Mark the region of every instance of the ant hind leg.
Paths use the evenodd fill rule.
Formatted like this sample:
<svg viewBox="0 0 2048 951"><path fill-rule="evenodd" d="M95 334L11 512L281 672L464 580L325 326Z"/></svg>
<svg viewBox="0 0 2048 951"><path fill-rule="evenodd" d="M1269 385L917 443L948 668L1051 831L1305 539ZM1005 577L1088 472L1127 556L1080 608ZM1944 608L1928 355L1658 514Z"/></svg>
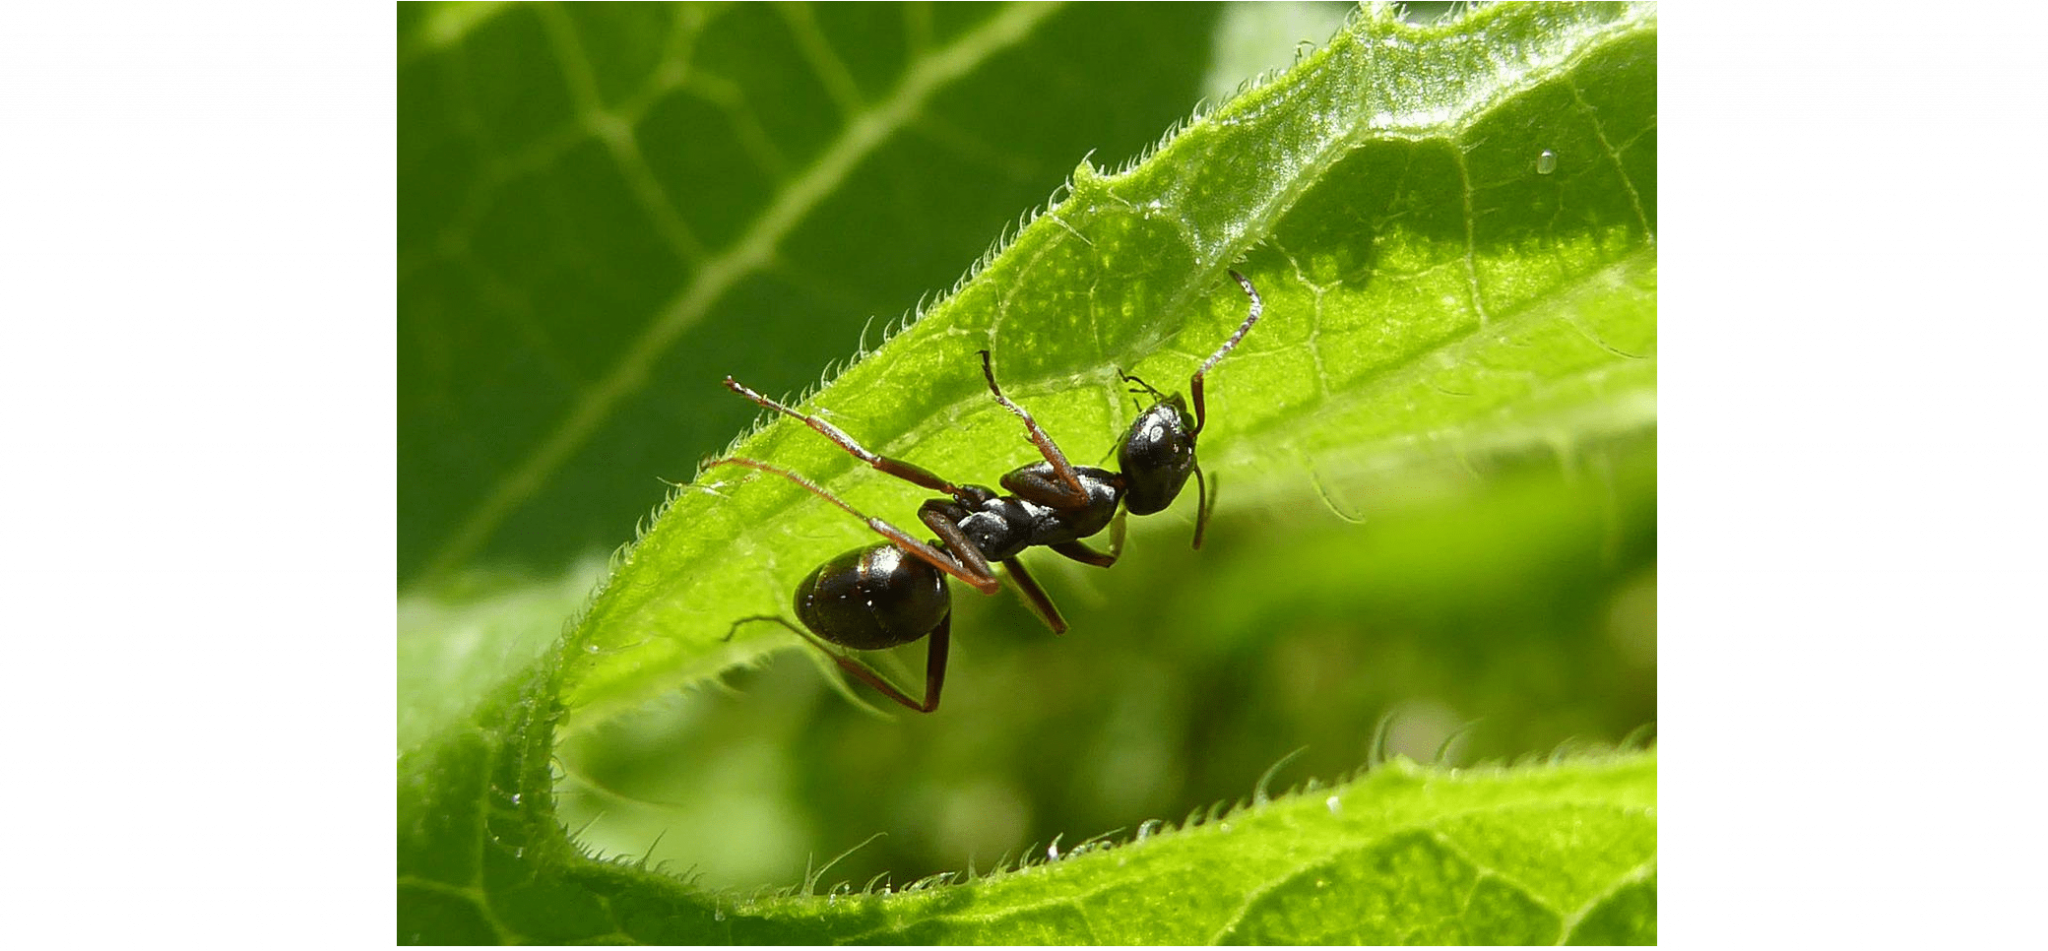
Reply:
<svg viewBox="0 0 2048 951"><path fill-rule="evenodd" d="M911 699L907 693L890 683L880 674L863 663L834 649L799 625L777 615L759 615L742 618L734 622L726 637L727 641L740 625L755 621L770 621L781 625L824 653L843 670L908 709L928 713L936 710L943 683L950 644L950 613L931 634L928 648L925 699L921 701Z"/></svg>
<svg viewBox="0 0 2048 951"><path fill-rule="evenodd" d="M781 476L861 520L896 547L971 585L984 594L994 594L998 587L998 581L985 563L964 563L913 537L882 519L866 516L838 497L809 479L781 467L756 460L740 457L729 457L710 461L704 465L706 469L722 465L737 465Z"/></svg>
<svg viewBox="0 0 2048 951"><path fill-rule="evenodd" d="M801 413L737 382L728 375L723 383L732 391L764 407L798 420L830 440L861 461L878 470L922 487L957 497L961 493L958 486L915 464L879 455L865 448L846 433L817 416Z"/></svg>

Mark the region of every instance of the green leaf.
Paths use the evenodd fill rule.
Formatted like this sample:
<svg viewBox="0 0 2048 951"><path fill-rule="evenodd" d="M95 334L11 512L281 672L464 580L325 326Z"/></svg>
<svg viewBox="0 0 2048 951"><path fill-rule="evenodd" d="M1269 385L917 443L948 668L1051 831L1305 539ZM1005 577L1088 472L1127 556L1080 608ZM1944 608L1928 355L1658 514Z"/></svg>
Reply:
<svg viewBox="0 0 2048 951"><path fill-rule="evenodd" d="M777 392L806 383L922 295L950 284L1023 211L1041 203L1084 153L1117 162L1147 147L1201 95L1218 6L1181 7L1170 16L1129 5L427 5L400 6L399 158L399 565L408 587L482 563L550 571L587 551L611 551L662 498L661 478L680 482L756 413L716 386L730 372Z"/></svg>
<svg viewBox="0 0 2048 951"><path fill-rule="evenodd" d="M949 886L935 877L894 893L826 885L820 868L798 894L773 897L707 894L657 869L594 861L576 853L554 820L547 738L558 710L547 698L552 670L546 664L530 681L512 685L481 710L475 724L400 759L399 940L404 943L1104 943L1655 943L1655 756L1645 753L1507 770L1435 771L1397 760L1352 782L1213 811L1169 830L1150 823L1127 839L1091 841L1029 865Z"/></svg>
<svg viewBox="0 0 2048 951"><path fill-rule="evenodd" d="M1179 133L1144 164L1110 178L1083 164L1068 191L960 288L808 401L873 450L985 485L1030 456L1016 420L989 398L975 352L991 349L998 379L1075 457L1089 461L1112 446L1132 415L1118 367L1170 387L1223 341L1245 314L1245 296L1220 273L1234 264L1260 286L1268 316L1208 381L1211 423L1202 440L1205 465L1228 478L1234 499L1282 494L1310 478L1342 483L1438 461L1551 447L1559 451L1654 425L1655 329L1653 22L1644 7L1491 8L1452 28L1416 29L1368 18L1281 80L1250 92ZM783 611L792 583L830 556L877 540L861 523L789 483L719 470L677 492L583 621L566 678L579 729L706 678L759 652L793 643L769 624L750 626L725 643L733 619ZM898 511L921 491L877 475L805 427L779 418L730 450L807 474L867 513Z"/></svg>
<svg viewBox="0 0 2048 951"><path fill-rule="evenodd" d="M1208 549L1183 553L1193 501L1134 526L1133 552L1106 577L1067 570L1048 581L1103 586L1089 640L1143 640L1170 651L1235 658L1294 650L1275 630L1361 610L1381 626L1456 615L1461 602L1485 605L1457 623L1491 631L1528 598L1591 605L1550 622L1578 631L1654 557L1655 35L1654 7L1490 7L1447 27L1410 28L1370 15L1291 72L1195 121L1141 165L1113 175L1083 164L1069 189L969 280L813 398L871 448L986 483L1032 454L982 385L974 350L992 348L1003 385L1083 463L1107 449L1132 413L1114 366L1173 390L1244 314L1223 267L1245 270L1266 295L1267 318L1211 376L1202 461L1225 485ZM1220 822L985 882L882 897L747 900L583 856L561 831L555 764L604 783L600 751L637 727L629 712L796 641L761 625L720 641L733 618L783 609L792 583L825 557L874 540L857 522L784 484L720 471L676 493L563 646L400 762L400 939L439 941L1354 941L1654 941L1654 758L1454 778L1400 767L1343 787L1337 816L1318 798L1279 801ZM578 497L612 497L571 463L593 452L626 474L666 471L651 451L603 449L677 415L644 389L648 378L711 381L728 371L771 393L792 381L784 361L764 362L765 323L693 353L696 324L670 335L603 332L564 351L555 318L603 308L541 294L541 273L587 268L615 278L636 258L589 239L602 227L562 185L525 186L589 170L576 145L541 151L529 183L494 132L478 160L524 218L474 212L462 228L426 227L403 292L424 367L475 344L508 354L498 367L556 360L541 412L500 414L522 377L484 398L455 380L412 371L403 399L429 422L403 424L401 488L413 519L410 563L532 556L578 534ZM1436 696L1495 690L1506 676L1545 677L1578 658L1579 640L1417 638L1416 644L1458 644L1460 655L1374 651L1367 677L1435 676ZM656 326L687 304L757 322L787 293L794 244L860 219L812 207L767 262L712 252L685 266L681 291ZM775 422L732 448L807 473L872 513L902 522L923 493L859 467L809 431ZM515 9L453 26L423 20L409 45L414 66L460 85L497 68L475 48L519 30L564 50L563 14ZM1057 706L1075 679L1029 663L1025 690L973 691L972 678L998 660L992 643L955 677L942 715L876 726L915 744L939 735L972 745L981 708ZM1077 11L1006 10L933 32L925 53L1000 40L1023 62L1075 39ZM504 117L479 104L475 127L584 115L587 106L547 104L556 90L504 89ZM1107 721L1157 673L1126 663L1091 667ZM703 446L703 429L754 410L719 390L692 403L675 443ZM981 82L971 68L918 108L1003 125L1015 103L947 108ZM511 339L493 339L490 321L458 330L463 300L497 301L529 323ZM904 89L922 55L908 51L873 68L870 105ZM471 455L498 457L466 497L436 477ZM918 175L872 151L833 186L848 190L881 165L919 185ZM551 212L574 226L558 244L519 248ZM561 451L548 450L592 395L608 401ZM957 589L962 630L1003 609ZM717 767L663 748L697 790ZM711 859L712 841L675 837L682 867ZM876 771L911 806L928 780ZM829 855L881 826L855 820ZM1410 518L1449 488L1453 512ZM1092 766L1076 757L1050 760L1082 782ZM760 14L728 10L718 22L736 30ZM808 154L835 155L852 123ZM715 288L718 261L746 272Z"/></svg>

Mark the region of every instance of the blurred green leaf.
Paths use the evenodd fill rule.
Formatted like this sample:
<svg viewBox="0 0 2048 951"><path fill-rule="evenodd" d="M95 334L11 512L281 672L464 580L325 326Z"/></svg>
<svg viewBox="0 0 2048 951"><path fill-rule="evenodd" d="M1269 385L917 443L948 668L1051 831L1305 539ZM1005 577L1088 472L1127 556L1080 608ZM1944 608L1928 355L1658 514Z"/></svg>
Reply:
<svg viewBox="0 0 2048 951"><path fill-rule="evenodd" d="M1084 153L1117 162L1148 146L1199 97L1219 6L1180 7L1165 15L1130 4L512 5L401 5L399 112L399 579L408 586L479 563L549 571L588 551L610 551L663 497L659 477L680 481L756 412L716 387L729 372L776 392L807 383L923 295L948 285L1024 210L1042 203Z"/></svg>
<svg viewBox="0 0 2048 951"><path fill-rule="evenodd" d="M1396 760L1354 782L1216 810L1170 829L1150 824L1128 837L1049 847L1042 862L950 885L934 877L898 891L854 887L819 867L790 895L707 894L657 869L592 861L576 853L553 820L546 741L550 718L545 672L484 706L475 725L400 760L399 936L402 943L922 944L1461 943L1655 943L1655 756L1644 753L1509 770L1433 771Z"/></svg>

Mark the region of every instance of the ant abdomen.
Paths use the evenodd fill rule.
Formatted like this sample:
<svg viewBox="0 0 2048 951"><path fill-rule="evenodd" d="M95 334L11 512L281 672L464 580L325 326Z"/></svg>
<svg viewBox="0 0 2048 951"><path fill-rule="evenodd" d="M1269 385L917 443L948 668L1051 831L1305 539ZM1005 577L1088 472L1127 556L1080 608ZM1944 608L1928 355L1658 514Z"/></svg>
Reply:
<svg viewBox="0 0 2048 951"><path fill-rule="evenodd" d="M941 570L889 543L844 552L820 565L798 585L793 606L800 621L810 630L835 643L857 650L884 649L910 643L926 636L950 615L950 601Z"/></svg>

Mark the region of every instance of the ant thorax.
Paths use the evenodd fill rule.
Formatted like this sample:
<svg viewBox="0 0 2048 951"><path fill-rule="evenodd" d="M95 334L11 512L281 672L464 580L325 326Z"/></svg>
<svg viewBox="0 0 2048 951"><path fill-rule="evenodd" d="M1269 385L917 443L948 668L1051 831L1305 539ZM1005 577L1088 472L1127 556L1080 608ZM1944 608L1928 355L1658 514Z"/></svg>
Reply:
<svg viewBox="0 0 2048 951"><path fill-rule="evenodd" d="M1114 516L1123 494L1123 479L1116 473L1094 467L1073 467L1089 497L1086 507L1060 508L1013 495L1008 497L982 485L962 485L959 501L934 499L926 504L926 510L942 513L953 521L969 541L989 561L1004 561L1031 547L1056 545L1088 538L1104 530ZM1050 483L1056 478L1050 465L1041 461L1012 471L1003 478L1004 486L1014 492L1019 484Z"/></svg>

